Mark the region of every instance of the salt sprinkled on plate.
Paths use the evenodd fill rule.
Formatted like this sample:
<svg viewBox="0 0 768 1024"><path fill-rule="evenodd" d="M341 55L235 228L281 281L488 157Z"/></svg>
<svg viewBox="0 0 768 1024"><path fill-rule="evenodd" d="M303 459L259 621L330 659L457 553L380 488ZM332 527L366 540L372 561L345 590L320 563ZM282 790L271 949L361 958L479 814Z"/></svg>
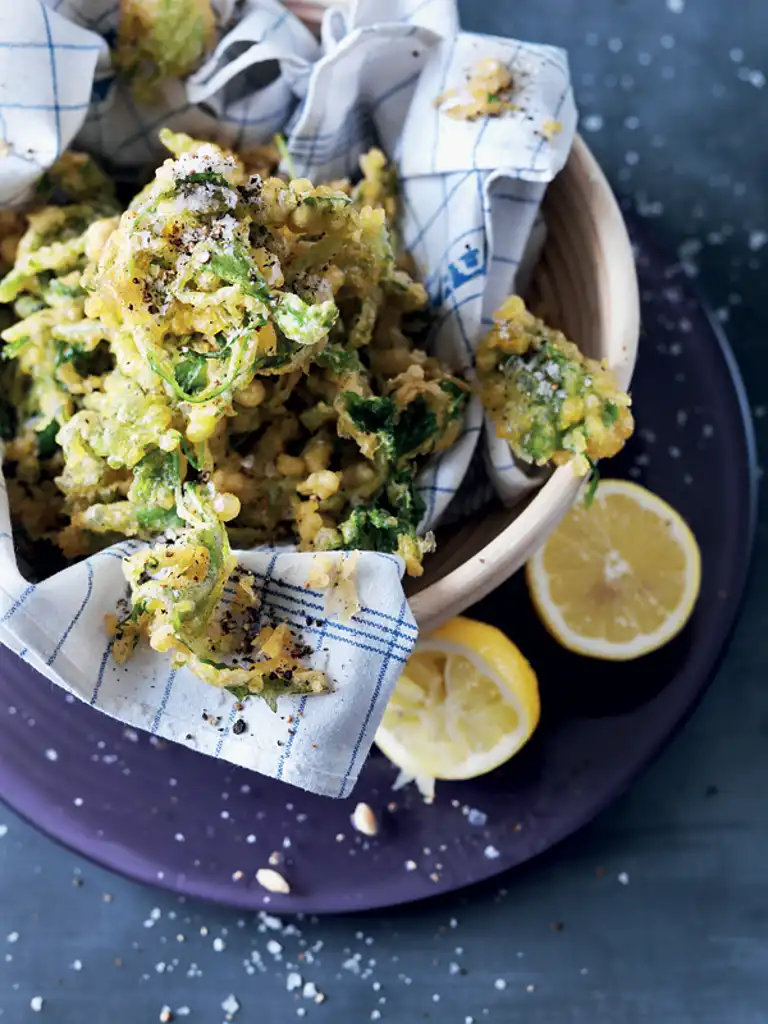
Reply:
<svg viewBox="0 0 768 1024"><path fill-rule="evenodd" d="M240 1004L234 994L230 994L221 1004L222 1010L230 1017L235 1015L240 1009Z"/></svg>

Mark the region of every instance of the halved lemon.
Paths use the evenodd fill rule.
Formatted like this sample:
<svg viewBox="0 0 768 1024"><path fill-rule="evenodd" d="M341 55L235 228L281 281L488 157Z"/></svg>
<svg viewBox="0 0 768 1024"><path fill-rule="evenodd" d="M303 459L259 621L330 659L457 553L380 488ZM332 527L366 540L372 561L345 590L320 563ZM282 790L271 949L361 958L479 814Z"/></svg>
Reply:
<svg viewBox="0 0 768 1024"><path fill-rule="evenodd" d="M577 504L526 567L527 581L534 604L545 626L562 645L577 653L605 660L630 660L659 649L681 631L691 616L700 589L701 561L699 547L688 525L671 506L643 487L626 481L603 480L591 505Z"/></svg>
<svg viewBox="0 0 768 1024"><path fill-rule="evenodd" d="M377 746L406 775L416 779L469 779L486 773L510 759L531 737L539 720L540 708L538 685L534 671L514 643L495 627L459 616L423 639L419 640L400 677L376 735Z"/></svg>

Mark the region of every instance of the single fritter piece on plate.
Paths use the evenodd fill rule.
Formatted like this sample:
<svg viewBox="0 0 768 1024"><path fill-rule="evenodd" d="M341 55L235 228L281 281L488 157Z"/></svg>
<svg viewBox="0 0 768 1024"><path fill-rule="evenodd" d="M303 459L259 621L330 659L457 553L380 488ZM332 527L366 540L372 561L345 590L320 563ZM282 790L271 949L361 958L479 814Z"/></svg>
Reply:
<svg viewBox="0 0 768 1024"><path fill-rule="evenodd" d="M613 375L603 364L585 357L577 346L529 312L521 298L514 296L507 299L493 316L494 324L480 344L477 357L477 369L484 405L495 424L498 435L507 440L514 455L525 462L539 466L572 462L575 473L585 475L598 459L616 456L634 430L630 396L620 390Z"/></svg>

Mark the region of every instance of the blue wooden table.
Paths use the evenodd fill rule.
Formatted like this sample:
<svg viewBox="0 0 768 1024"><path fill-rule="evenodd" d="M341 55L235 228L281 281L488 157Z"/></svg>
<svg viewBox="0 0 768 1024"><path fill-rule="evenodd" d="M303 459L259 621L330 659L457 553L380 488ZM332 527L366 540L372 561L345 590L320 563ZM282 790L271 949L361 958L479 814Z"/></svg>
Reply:
<svg viewBox="0 0 768 1024"><path fill-rule="evenodd" d="M264 920L191 903L123 881L65 852L0 807L0 1023L50 1019L57 1024L137 1024L164 1019L215 1024L226 1019L275 1024L306 1016L318 1021L478 1022L519 1020L531 1024L765 1024L768 1020L768 676L768 562L759 543L749 600L729 656L704 703L673 745L618 804L578 836L517 873L474 891L389 914L321 920ZM695 267L713 308L726 325L750 389L759 442L768 442L768 314L766 310L768 119L768 8L760 0L468 0L462 4L464 27L561 44L570 50L584 133L623 200L650 221L660 240ZM763 503L759 538L764 541L768 517Z"/></svg>

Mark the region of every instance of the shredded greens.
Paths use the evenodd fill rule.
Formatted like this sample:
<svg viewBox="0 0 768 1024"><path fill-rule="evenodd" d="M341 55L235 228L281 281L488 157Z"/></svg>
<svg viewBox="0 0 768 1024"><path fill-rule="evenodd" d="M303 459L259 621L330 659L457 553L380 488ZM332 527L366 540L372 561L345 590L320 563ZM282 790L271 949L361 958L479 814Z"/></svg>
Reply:
<svg viewBox="0 0 768 1024"><path fill-rule="evenodd" d="M428 296L392 243L397 178L378 149L361 159L362 181L322 185L270 176L280 151L260 150L253 165L216 146L163 130L160 136L172 155L121 213L108 180L89 159L72 153L48 173L13 242L17 258L0 282L0 298L13 318L1 333L6 402L0 405L0 429L14 522L31 540L55 543L70 560L127 536L151 543L126 561L131 606L114 623L116 657L128 657L142 636L212 684L274 700L282 693L322 693L328 680L304 666L301 645L278 623L263 623L257 601L236 566L230 548L288 541L309 552L363 548L401 554L411 574L419 574L433 539L419 535L424 512L414 480L428 456L448 448L460 434L470 387L415 344L409 319L424 309ZM163 54L138 51L138 63L128 65L124 49L121 68L138 82L164 72ZM165 63L193 57L205 43L190 31ZM140 5L133 3L124 41L129 38ZM176 25L170 7L165 27Z"/></svg>

